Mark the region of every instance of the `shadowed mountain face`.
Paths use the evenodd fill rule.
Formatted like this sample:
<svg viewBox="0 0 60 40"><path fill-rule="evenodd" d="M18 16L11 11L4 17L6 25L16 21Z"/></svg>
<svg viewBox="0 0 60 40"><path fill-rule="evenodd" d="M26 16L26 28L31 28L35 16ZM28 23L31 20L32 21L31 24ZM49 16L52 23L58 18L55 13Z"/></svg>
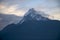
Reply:
<svg viewBox="0 0 60 40"><path fill-rule="evenodd" d="M29 13L27 13L28 14L23 17L23 19L18 24L11 24L6 27L0 33L1 36L0 37L1 40L60 40L60 21L57 21L57 20L51 20L47 18L40 15L39 15L39 18L41 18L41 19L37 20L38 17L37 16L38 14L35 11L33 13L30 13L30 10ZM34 17L31 16L31 14L33 14ZM46 20L43 20L43 19L46 19ZM36 13L35 15L34 13ZM46 20L48 20L46 21ZM31 10L31 9L30 9ZM23 20L24 20L24 21ZM22 22L23 21L23 22ZM22 22L22 23L21 22Z"/></svg>

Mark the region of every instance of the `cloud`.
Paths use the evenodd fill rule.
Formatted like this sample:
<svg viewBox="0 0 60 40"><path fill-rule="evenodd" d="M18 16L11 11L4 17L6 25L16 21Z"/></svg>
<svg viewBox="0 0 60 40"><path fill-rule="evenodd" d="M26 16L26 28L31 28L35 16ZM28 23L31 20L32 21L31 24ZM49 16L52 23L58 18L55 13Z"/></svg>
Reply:
<svg viewBox="0 0 60 40"><path fill-rule="evenodd" d="M60 20L60 14L54 14L50 15L54 17L50 19L59 20Z"/></svg>
<svg viewBox="0 0 60 40"><path fill-rule="evenodd" d="M14 14L18 16L23 16L25 12L25 11L21 9L17 10L18 9L18 5L12 5L10 6L0 5L0 9L1 13L8 14Z"/></svg>
<svg viewBox="0 0 60 40"><path fill-rule="evenodd" d="M8 5L20 4L25 2L29 0L1 0L1 4Z"/></svg>
<svg viewBox="0 0 60 40"><path fill-rule="evenodd" d="M55 7L45 7L41 5L40 7L40 5L36 7L37 9L36 10L42 11L51 16L48 17L51 19L57 20L60 20L60 7L56 6L57 7L53 6Z"/></svg>
<svg viewBox="0 0 60 40"><path fill-rule="evenodd" d="M0 0L1 3L3 1L1 0Z"/></svg>
<svg viewBox="0 0 60 40"><path fill-rule="evenodd" d="M60 20L60 7L56 7L58 8L54 8L50 10L47 11L49 12L45 12L51 15L52 16L54 17L51 19Z"/></svg>

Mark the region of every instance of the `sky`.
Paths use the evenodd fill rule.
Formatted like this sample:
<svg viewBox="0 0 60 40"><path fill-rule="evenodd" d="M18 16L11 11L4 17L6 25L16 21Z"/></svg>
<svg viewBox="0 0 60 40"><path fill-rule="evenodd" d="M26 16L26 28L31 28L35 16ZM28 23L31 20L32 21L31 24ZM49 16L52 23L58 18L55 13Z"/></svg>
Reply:
<svg viewBox="0 0 60 40"><path fill-rule="evenodd" d="M50 15L55 17L53 18L59 20L60 20L60 0L0 0L0 13L7 14L13 14L18 16L22 16L31 8L35 8L35 10L40 11L46 12L45 13Z"/></svg>

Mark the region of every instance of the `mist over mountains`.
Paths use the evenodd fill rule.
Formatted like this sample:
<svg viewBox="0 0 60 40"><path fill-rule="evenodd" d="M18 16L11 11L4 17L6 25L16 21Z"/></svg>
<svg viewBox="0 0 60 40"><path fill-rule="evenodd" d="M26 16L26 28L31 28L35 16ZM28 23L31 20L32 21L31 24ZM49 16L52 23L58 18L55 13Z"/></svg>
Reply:
<svg viewBox="0 0 60 40"><path fill-rule="evenodd" d="M6 14L0 13L0 30L1 30L6 26L12 23L18 23L21 19L22 17L10 14Z"/></svg>
<svg viewBox="0 0 60 40"><path fill-rule="evenodd" d="M21 24L25 19L26 21L31 19L31 20L35 21L33 20L46 20L47 19L54 20L54 17L50 15L46 14L45 13L41 11L37 11L33 8L32 8L28 10L22 18L22 16L18 16L11 14L6 14L0 13L0 30L1 30L9 24L14 23L14 24L19 23L20 20ZM53 19L48 18L51 17ZM26 19L27 18L29 19Z"/></svg>
<svg viewBox="0 0 60 40"><path fill-rule="evenodd" d="M31 12L33 12L29 15L32 17L34 17L37 16L38 18L37 19L37 20L41 19L38 17L39 16L40 15L45 17L49 17L50 16L40 11L39 12L37 11L33 8L30 8L32 9L28 9L30 10L26 13L25 14L23 17L14 15L12 14L6 14L0 13L0 30L1 30L6 26L9 24L14 23L16 24L17 23L23 18L27 16L25 15L27 15ZM31 18L33 19L35 18ZM33 13L33 14L32 15L32 13ZM39 14L39 15L38 15L38 14Z"/></svg>

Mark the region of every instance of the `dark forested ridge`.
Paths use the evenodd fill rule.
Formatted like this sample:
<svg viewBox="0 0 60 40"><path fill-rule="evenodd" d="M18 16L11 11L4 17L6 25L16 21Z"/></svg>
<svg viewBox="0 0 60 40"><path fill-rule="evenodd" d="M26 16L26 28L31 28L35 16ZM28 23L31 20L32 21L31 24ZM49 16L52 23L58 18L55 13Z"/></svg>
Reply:
<svg viewBox="0 0 60 40"><path fill-rule="evenodd" d="M34 16L35 17L30 16L30 14L35 12L36 13L33 9L32 11L29 12L29 16L23 16L25 17L21 20L24 21L22 23L20 22L17 24L11 24L5 27L0 33L0 40L60 40L60 21L55 20L51 20L47 18L41 17L43 16L39 16L39 17L35 14L33 14ZM41 18L38 20L37 19L37 18ZM43 20L41 20L42 18ZM44 20L45 18L46 20Z"/></svg>

